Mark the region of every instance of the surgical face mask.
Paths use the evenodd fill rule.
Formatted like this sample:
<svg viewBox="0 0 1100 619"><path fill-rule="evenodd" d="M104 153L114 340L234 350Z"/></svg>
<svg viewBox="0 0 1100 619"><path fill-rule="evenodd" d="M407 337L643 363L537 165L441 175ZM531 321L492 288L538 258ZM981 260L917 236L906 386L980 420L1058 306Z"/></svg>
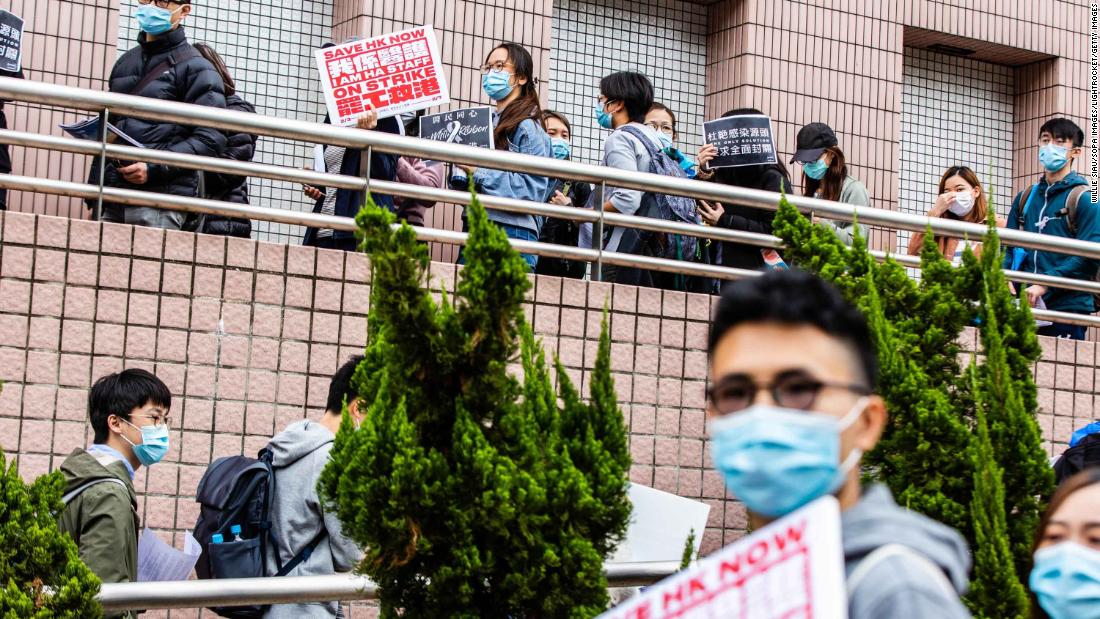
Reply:
<svg viewBox="0 0 1100 619"><path fill-rule="evenodd" d="M658 131L658 137L659 143L662 149L667 150L673 148L673 142L670 136L665 133L661 131Z"/></svg>
<svg viewBox="0 0 1100 619"><path fill-rule="evenodd" d="M561 138L555 137L551 139L552 153L555 159L564 160L569 158L571 153L571 146L569 142Z"/></svg>
<svg viewBox="0 0 1100 619"><path fill-rule="evenodd" d="M601 128L608 129L614 128L613 126L611 114L606 111L606 104L601 104L598 100L595 109L597 123Z"/></svg>
<svg viewBox="0 0 1100 619"><path fill-rule="evenodd" d="M974 195L969 191L963 191L961 192L956 192L952 201L948 206L948 210L959 217L963 217L970 213L974 204Z"/></svg>
<svg viewBox="0 0 1100 619"><path fill-rule="evenodd" d="M483 75L482 80L483 91L492 101L500 101L508 97L514 87L510 84L511 74L506 71L500 70L491 70Z"/></svg>
<svg viewBox="0 0 1100 619"><path fill-rule="evenodd" d="M134 16L141 30L146 33L152 35L160 35L172 29L172 23L171 21L174 11L158 7L151 3L144 5L140 5L135 12Z"/></svg>
<svg viewBox="0 0 1100 619"><path fill-rule="evenodd" d="M135 444L123 435L119 435L132 446L135 456L143 466L150 466L162 460L169 450L169 431L167 425L152 425L140 427L130 422L125 422L131 426L140 430L142 437L142 443Z"/></svg>
<svg viewBox="0 0 1100 619"><path fill-rule="evenodd" d="M854 448L840 463L840 433L855 422L863 412L868 398L859 399L845 417L839 420L829 415L766 405L754 405L740 412L721 417L710 424L714 466L721 473L728 488L754 513L772 518L781 517L823 496L837 492L843 484L848 474L858 464L862 451Z"/></svg>
<svg viewBox="0 0 1100 619"><path fill-rule="evenodd" d="M1100 619L1100 552L1068 540L1039 550L1034 553L1034 566L1029 579L1030 588L1035 594L1040 605L1051 619Z"/></svg>
<svg viewBox="0 0 1100 619"><path fill-rule="evenodd" d="M1055 145L1056 144L1048 144L1041 147L1039 151L1039 161L1048 172L1057 172L1064 168L1068 160L1068 148Z"/></svg>
<svg viewBox="0 0 1100 619"><path fill-rule="evenodd" d="M803 170L807 177L814 180L821 180L825 175L829 167L822 157L819 159L803 165Z"/></svg>

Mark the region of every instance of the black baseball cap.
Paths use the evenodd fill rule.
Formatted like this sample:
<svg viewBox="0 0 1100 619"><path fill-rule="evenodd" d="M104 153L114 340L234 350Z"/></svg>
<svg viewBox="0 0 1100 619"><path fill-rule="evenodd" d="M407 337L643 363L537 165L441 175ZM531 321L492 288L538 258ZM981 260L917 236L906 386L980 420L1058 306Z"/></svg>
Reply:
<svg viewBox="0 0 1100 619"><path fill-rule="evenodd" d="M838 145L838 141L832 129L824 123L815 122L804 126L798 133L797 138L796 151L790 162L808 163L819 159L826 148Z"/></svg>

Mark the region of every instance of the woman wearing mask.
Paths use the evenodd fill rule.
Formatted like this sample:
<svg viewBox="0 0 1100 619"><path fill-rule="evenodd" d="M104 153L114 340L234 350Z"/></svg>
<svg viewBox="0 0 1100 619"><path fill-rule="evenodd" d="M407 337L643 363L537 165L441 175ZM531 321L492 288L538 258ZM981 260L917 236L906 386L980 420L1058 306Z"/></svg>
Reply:
<svg viewBox="0 0 1100 619"><path fill-rule="evenodd" d="M571 159L571 125L565 116L555 111L545 110L541 116L547 133L550 137L553 156L557 159L567 160ZM561 206L574 206L582 208L587 206L592 190L591 184L584 182L565 181L556 179L551 182L551 192L550 203ZM575 220L555 218L547 218L542 222L539 238L540 242L571 246L578 246L580 224ZM584 278L587 263L561 258L540 257L536 269L537 274L574 278Z"/></svg>
<svg viewBox="0 0 1100 619"><path fill-rule="evenodd" d="M494 139L496 149L518 153L547 157L551 157L551 141L542 124L542 111L535 83L533 61L529 52L523 46L513 43L502 43L491 52L482 68L482 86L485 93L496 105ZM473 178L476 190L483 194L544 203L549 197L550 178L531 174L495 170L467 168L466 173ZM531 241L538 240L538 227L535 217L527 214L511 213L487 209L488 218L503 230L509 238ZM522 254L532 272L537 265L538 257L532 254Z"/></svg>
<svg viewBox="0 0 1100 619"><path fill-rule="evenodd" d="M865 207L870 205L868 190L860 181L849 175L844 154L832 129L824 123L809 123L798 132L796 151L790 162L803 164L803 195L811 197ZM845 244L851 245L856 231L856 223L819 218L816 222L831 227ZM858 232L866 239L866 227L860 224Z"/></svg>
<svg viewBox="0 0 1100 619"><path fill-rule="evenodd" d="M248 177L210 172L203 172L204 193L201 197L240 204L248 204ZM234 82L225 63L213 48L203 43L197 43L193 46L203 57L211 63L223 81L227 109L255 113L255 107L236 94ZM206 215L202 229L203 233L209 234L250 238L252 226L249 219L215 215ZM258 136L241 132L227 133L227 143L221 158L247 162L252 161Z"/></svg>
<svg viewBox="0 0 1100 619"><path fill-rule="evenodd" d="M950 219L973 223L986 224L988 212L987 200L976 173L966 166L953 166L944 173L938 187L937 199L928 213L928 217ZM968 245L976 256L980 256L981 243L955 237L947 237L935 236L934 240L944 257L959 264ZM908 248L908 254L915 256L920 255L925 236L923 232L915 232L911 237ZM997 226L1005 226L1004 220L998 217Z"/></svg>
<svg viewBox="0 0 1100 619"><path fill-rule="evenodd" d="M1055 492L1039 525L1034 546L1034 561L1029 580L1030 589L1040 608L1035 610L1035 616L1044 619L1087 619L1100 617L1100 524L1095 515L1100 508L1100 468L1087 468L1064 481Z"/></svg>
<svg viewBox="0 0 1100 619"><path fill-rule="evenodd" d="M790 194L792 190L789 173L782 163L722 168L711 171L708 165L717 155L717 148L708 144L700 151L699 164L703 174L710 177L713 182L734 186ZM699 200L699 212L704 222L709 225L761 234L771 235L775 211L738 205L725 205ZM776 250L765 250L756 246L723 241L721 245L720 265L744 269L781 268L785 266ZM762 115L761 111L754 108L742 108L728 111L723 117L746 115Z"/></svg>
<svg viewBox="0 0 1100 619"><path fill-rule="evenodd" d="M675 145L678 138L678 134L676 126L676 118L672 110L663 104L654 102L645 118L645 124L651 127L657 131L661 146L666 154L681 167L687 178L695 179L698 173L698 165L681 152Z"/></svg>

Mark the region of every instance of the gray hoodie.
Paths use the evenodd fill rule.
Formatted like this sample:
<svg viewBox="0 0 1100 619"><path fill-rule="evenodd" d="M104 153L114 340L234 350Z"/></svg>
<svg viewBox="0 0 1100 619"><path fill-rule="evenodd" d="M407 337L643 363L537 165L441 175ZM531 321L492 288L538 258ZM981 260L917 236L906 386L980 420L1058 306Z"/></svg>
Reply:
<svg viewBox="0 0 1100 619"><path fill-rule="evenodd" d="M273 438L269 445L272 452L276 483L275 499L272 506L272 531L280 563L286 563L322 532L326 533L309 558L287 575L321 575L350 571L361 558L362 553L355 543L343 536L336 515L324 510L317 491L319 477L330 456L334 434L318 422L306 420L293 423ZM339 604L335 602L272 606L264 616L268 619L330 618L339 616ZM277 571L276 558L270 552L267 558L269 574Z"/></svg>
<svg viewBox="0 0 1100 619"><path fill-rule="evenodd" d="M888 489L880 484L868 488L857 505L842 513L842 535L847 577L851 576L861 562L877 549L887 545L904 546L905 552L893 553L877 562L863 576L849 598L849 619L962 619L971 617L958 596L966 591L970 558L964 538L953 529L896 505ZM937 566L947 579L939 578L934 570ZM910 550L929 560L920 561Z"/></svg>

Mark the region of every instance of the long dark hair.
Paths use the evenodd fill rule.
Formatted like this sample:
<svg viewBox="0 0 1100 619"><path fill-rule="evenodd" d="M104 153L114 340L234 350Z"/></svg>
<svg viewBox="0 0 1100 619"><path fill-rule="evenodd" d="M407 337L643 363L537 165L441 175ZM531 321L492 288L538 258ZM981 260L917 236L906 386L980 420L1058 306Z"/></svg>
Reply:
<svg viewBox="0 0 1100 619"><path fill-rule="evenodd" d="M1036 530L1032 548L1032 555L1038 548L1053 516L1067 499L1071 495L1084 488L1100 483L1100 467L1089 467L1068 478L1059 485L1050 500ZM1033 592L1028 592L1032 599L1033 618L1038 619L1049 619L1048 615L1039 606Z"/></svg>
<svg viewBox="0 0 1100 619"><path fill-rule="evenodd" d="M206 43L196 43L192 46L211 64L220 76L224 85L224 95L227 97L235 94L235 83L225 63L218 53Z"/></svg>
<svg viewBox="0 0 1100 619"><path fill-rule="evenodd" d="M842 191L844 182L848 175L845 157L839 146L826 147L825 152L830 153L832 157L824 177L820 179L813 179L804 174L803 195L813 197L820 188L822 200L838 201Z"/></svg>
<svg viewBox="0 0 1100 619"><path fill-rule="evenodd" d="M947 181L954 176L959 176L973 187L979 189L980 194L974 201L973 209L964 217L960 217L949 211L945 212L942 216L944 218L961 220L966 222L983 224L987 223L988 209L985 192L976 173L967 166L953 166L946 170L939 183L937 196L941 195L946 191ZM935 236L934 238L941 252L946 254L945 249L950 237Z"/></svg>
<svg viewBox="0 0 1100 619"><path fill-rule="evenodd" d="M498 120L494 135L496 149L507 150L509 139L523 121L531 119L543 126L542 111L535 81L532 55L520 44L505 42L494 48L490 53L499 49L505 49L508 54L508 60L513 66L513 74L516 79L527 78L527 82L520 87L520 95L505 107Z"/></svg>
<svg viewBox="0 0 1100 619"><path fill-rule="evenodd" d="M777 158L777 162L773 164L766 164L717 169L713 178L715 182L728 185L744 187L757 187L761 178L770 170L774 170L781 174L783 178L784 191L789 191L791 187L791 177L781 158ZM740 108L729 111L721 116L726 117L744 115L763 114L760 110L753 108Z"/></svg>

